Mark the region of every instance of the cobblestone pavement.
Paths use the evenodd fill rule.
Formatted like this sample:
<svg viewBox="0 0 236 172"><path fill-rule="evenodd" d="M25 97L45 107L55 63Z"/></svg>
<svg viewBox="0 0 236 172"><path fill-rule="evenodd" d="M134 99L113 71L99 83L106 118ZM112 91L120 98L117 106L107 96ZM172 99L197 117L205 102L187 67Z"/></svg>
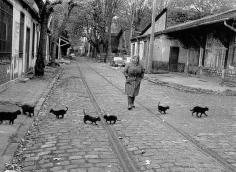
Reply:
<svg viewBox="0 0 236 172"><path fill-rule="evenodd" d="M112 69L105 64L93 63L89 63L83 60L79 60L81 69L88 85L95 97L99 106L106 111L111 114L117 115L120 120L116 124L111 126L116 132L120 140L142 172L184 172L204 172L233 171L231 167L235 166L235 147L236 143L235 139L235 111L234 107L235 97L214 96L206 95L208 96L180 92L166 87L161 87L144 80L141 86L140 94L137 98L135 110L127 111L127 97L120 91L124 89L124 78L121 73ZM43 108L30 131L28 132L22 147L22 155L24 171L57 171L108 172L123 171L116 155L113 150L109 140L108 135L100 123L97 125L83 124L83 107L90 115L97 116L96 112L83 84L75 63L72 63L70 66L66 67L64 75L60 80L49 98L44 104ZM227 161L230 165L221 163L187 139L178 131L183 131L203 145L220 155L221 159ZM208 117L199 119L192 116L189 110L192 106L198 104L207 104L210 109ZM64 119L58 119L53 115L48 113L51 108L58 109L65 108L65 106L70 107ZM157 111L157 105L158 101L170 105L171 109L169 110L167 115L160 115ZM155 115L150 112L155 112Z"/></svg>
<svg viewBox="0 0 236 172"><path fill-rule="evenodd" d="M156 85L146 81L142 83L140 94L137 98L138 104L136 109L130 112L126 111L126 96L102 79L102 77L94 77L98 75L84 67L88 82L98 101L102 107L106 109L109 113L118 115L122 120L122 122L114 126L119 133L128 149L132 152L139 163L142 170L171 171L222 171L221 166L217 164L215 159L211 159L208 154L206 155L197 148L185 138L162 123L154 116L147 112L140 104L147 108L163 120L166 121L182 132L186 133L208 149L216 156L230 165L231 169L236 169L236 118L235 97L230 97L213 95L195 94L182 92L169 88ZM97 71L117 87L124 90L124 78L120 72L113 70L105 64L94 64L89 66ZM190 109L196 105L207 105L211 109L208 113L208 117L199 119L191 115ZM163 104L167 104L171 107L167 115L160 115L157 111L157 106L158 100ZM146 159L151 161L151 165L145 165ZM139 153L144 150L146 153L142 155ZM104 99L105 95L108 98Z"/></svg>
<svg viewBox="0 0 236 172"><path fill-rule="evenodd" d="M72 65L65 67L64 74L50 94L52 95L45 102L41 112L40 113L38 118L32 128L28 132L24 142L22 151L18 150L18 154L22 155L21 159L23 160L22 165L25 172L39 171L42 172L50 171L65 172L65 171L72 172L103 172L107 171L114 172L122 172L119 162L111 147L107 134L101 125L83 124L83 109L85 109L87 113L93 116L96 116L95 110L92 105L88 95L74 63ZM57 119L54 115L49 113L50 109L64 109L67 105L69 109L64 119ZM20 158L16 156L15 159Z"/></svg>

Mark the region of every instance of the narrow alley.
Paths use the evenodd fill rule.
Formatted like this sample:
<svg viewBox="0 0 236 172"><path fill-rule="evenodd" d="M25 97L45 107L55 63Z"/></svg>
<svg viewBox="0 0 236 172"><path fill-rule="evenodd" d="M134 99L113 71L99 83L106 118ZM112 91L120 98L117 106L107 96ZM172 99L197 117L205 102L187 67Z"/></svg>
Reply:
<svg viewBox="0 0 236 172"><path fill-rule="evenodd" d="M127 111L127 98L124 92L124 78L120 70L115 70L106 64L100 63L95 63L81 58L65 67L63 74L51 92L49 97L44 104L37 120L26 136L24 143L19 149L15 157L15 162L18 159L25 172L38 171L42 172L46 171L93 172L112 172L129 171L162 172L171 171L175 172L180 171L226 171L235 171L236 167L236 152L235 107L236 97L230 96L209 95L188 93L178 91L171 88L156 85L145 80L141 84L140 94L137 98L136 104L136 108L131 111ZM96 122L99 125L89 124L84 124L83 119L83 108L87 114L94 116L102 116L102 112L106 112L110 114L115 115L121 120L114 125L107 125L104 120ZM196 105L201 105L209 107L208 117L198 118L191 115L190 109ZM63 119L56 119L55 115L49 113L50 109L65 109L66 105L69 109ZM171 106L166 115L161 115L157 110L157 105L159 101L163 104Z"/></svg>

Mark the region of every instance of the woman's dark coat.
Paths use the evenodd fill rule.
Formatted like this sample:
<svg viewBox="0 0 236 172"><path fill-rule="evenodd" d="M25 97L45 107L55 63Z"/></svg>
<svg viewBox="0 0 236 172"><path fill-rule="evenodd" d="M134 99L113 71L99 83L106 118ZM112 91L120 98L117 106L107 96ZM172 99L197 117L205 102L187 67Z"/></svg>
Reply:
<svg viewBox="0 0 236 172"><path fill-rule="evenodd" d="M132 63L130 63L126 65L124 70L124 74L126 78L125 88L125 92L128 96L133 97L137 96L139 92L141 80L143 79L144 75L144 69L142 65L141 64L137 64L137 65L131 62Z"/></svg>

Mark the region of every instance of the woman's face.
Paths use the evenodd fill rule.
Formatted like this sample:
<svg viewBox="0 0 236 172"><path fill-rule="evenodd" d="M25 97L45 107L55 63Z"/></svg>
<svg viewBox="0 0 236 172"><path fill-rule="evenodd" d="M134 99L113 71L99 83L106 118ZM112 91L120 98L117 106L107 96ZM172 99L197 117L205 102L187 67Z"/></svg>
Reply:
<svg viewBox="0 0 236 172"><path fill-rule="evenodd" d="M139 60L138 56L134 56L132 59L132 62L136 64L137 64Z"/></svg>

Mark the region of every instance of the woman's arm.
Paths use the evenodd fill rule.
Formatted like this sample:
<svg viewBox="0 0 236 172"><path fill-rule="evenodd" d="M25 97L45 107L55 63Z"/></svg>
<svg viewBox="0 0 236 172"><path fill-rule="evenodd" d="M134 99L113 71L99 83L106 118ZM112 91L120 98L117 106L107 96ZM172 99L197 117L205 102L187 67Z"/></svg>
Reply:
<svg viewBox="0 0 236 172"><path fill-rule="evenodd" d="M129 65L127 64L124 69L123 73L126 79L128 76L128 71Z"/></svg>
<svg viewBox="0 0 236 172"><path fill-rule="evenodd" d="M141 65L141 73L140 77L143 79L144 78L145 68L144 69L143 65Z"/></svg>

